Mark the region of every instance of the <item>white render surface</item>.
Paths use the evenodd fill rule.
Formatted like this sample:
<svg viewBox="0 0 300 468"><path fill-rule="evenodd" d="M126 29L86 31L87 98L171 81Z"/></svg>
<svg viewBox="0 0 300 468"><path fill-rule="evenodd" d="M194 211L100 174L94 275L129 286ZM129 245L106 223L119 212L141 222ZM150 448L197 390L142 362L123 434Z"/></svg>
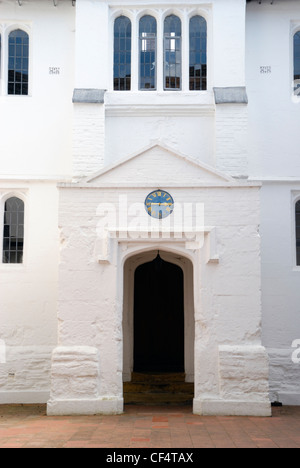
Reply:
<svg viewBox="0 0 300 468"><path fill-rule="evenodd" d="M293 96L293 35L299 29L300 5L294 0L270 5L262 4L260 9L253 1L247 9L246 45L248 52L246 67L248 101L248 161L249 177L263 182L261 193L261 219L260 224L262 275L262 341L268 352L270 363L270 399L288 405L300 404L300 372L299 363L293 361L293 352L292 343L299 338L300 323L299 308L299 287L300 271L296 264L295 233L295 203L299 197L300 179L298 132L300 122L299 107L299 96ZM274 37L273 48L261 47L270 37ZM267 66L270 73L260 73L260 66Z"/></svg>
<svg viewBox="0 0 300 468"><path fill-rule="evenodd" d="M52 380L51 393L47 408L47 414L71 415L80 413L89 414L101 413L106 414L120 413L123 409L123 400L121 396L117 398L114 396L106 395L99 398L98 388L101 383L102 378L99 366L99 353L98 349L90 346L63 346L55 348L53 352L51 376Z"/></svg>
<svg viewBox="0 0 300 468"><path fill-rule="evenodd" d="M23 264L13 265L0 264L0 285L1 297L0 320L0 335L5 345L5 362L0 364L0 403L25 403L44 402L50 391L51 352L57 341L57 320L56 316L58 271L57 266L59 260L57 223L58 193L56 182L39 182L19 181L14 183L6 181L1 183L0 193L1 231L3 230L3 211L4 201L11 196L21 196L25 203L25 239Z"/></svg>
<svg viewBox="0 0 300 468"><path fill-rule="evenodd" d="M274 3L239 0L198 0L191 4L176 0L161 3L90 0L59 0L56 8L50 0L23 0L21 7L15 0L2 0L0 7L1 60L0 87L0 232L3 232L3 212L6 198L17 195L25 201L25 232L24 263L20 265L0 265L0 338L6 347L5 363L0 361L0 403L48 403L48 414L70 414L119 413L124 410L122 382L129 379L132 368L132 314L125 301L134 288L129 269L158 252L185 269L187 300L185 314L187 336L195 347L185 349L186 380L195 382L194 413L270 416L270 401L280 401L285 404L300 404L300 363L293 361L292 343L300 338L299 285L300 267L296 266L294 209L300 193L299 138L299 98L292 95L293 67L293 34L300 29L300 6L297 0L278 0ZM179 15L183 25L182 60L184 70L188 70L188 19L196 13L206 18L208 29L208 90L190 93L188 73L183 74L181 92L163 91L162 43L158 43L158 90L153 92L138 91L138 41L132 43L132 92L113 92L113 20L122 13L132 20L133 37L138 37L138 19L145 14L154 14L161 35L164 17L172 13ZM180 209L186 204L197 203L204 207L200 227L192 215L187 219L193 230L179 238L169 217L162 224L164 235L155 237L149 230L149 220L142 206L147 194L158 187L170 191ZM29 96L7 96L7 41L9 32L18 27L25 29L30 36ZM213 90L217 88L246 88L248 103L215 104ZM99 226L104 206L120 207L126 201L128 209L126 223L124 213L118 213L104 237L99 239ZM71 103L74 89L98 89L104 97L104 103Z"/></svg>
<svg viewBox="0 0 300 468"><path fill-rule="evenodd" d="M268 397L268 370L266 353L261 345L260 258L260 241L258 233L260 185L237 181L208 168L173 153L167 153L165 160L169 167L170 190L179 207L192 198L204 206L204 223L201 227L203 236L198 246L189 247L191 240L184 236L167 236L162 240L139 234L139 229L133 233L130 215L127 229L122 229L122 234L115 237L109 226L106 235L110 235L110 253L104 262L97 263L96 258L104 258L103 244L99 243L99 233L103 212L99 207L111 205L118 208L120 196L124 195L124 189L116 187L116 179L130 182L137 172L137 166L144 167L155 151L166 153L165 149L155 147L123 162L122 164L88 178L84 183L61 185L59 222L61 233L59 306L58 311L60 349L54 354L52 370L52 396L49 403L51 413L64 398L68 400L69 389L65 391L61 379L67 377L77 359L71 357L72 364L63 356L68 355L69 347L83 346L87 343L99 352L99 364L100 372L98 393L94 395L96 382L94 374L90 371L87 384L91 386L94 399L106 399L108 394L120 402L122 391L123 358L129 365L129 375L131 358L123 355L124 351L130 353L130 346L124 347L124 342L130 343L130 327L122 330L122 321L124 316L123 301L124 261L139 253L142 262L146 260L148 252L157 250L189 259L193 266L193 287L192 296L195 332L194 345L194 372L195 390L194 411L198 413L203 402L207 405L213 399L230 403L228 410L233 412L233 400L241 407L240 402L248 401L249 414L270 415L270 405ZM150 188L132 188L127 193L128 211L139 200L143 201ZM209 238L207 234L213 227L216 231L219 260L211 261L207 253ZM198 187L181 187L183 168L187 171L190 166L198 177ZM145 227L149 218L144 209L139 214L139 225ZM76 386L80 395L80 385L74 379L67 388ZM139 178L140 184L146 183L141 172ZM160 229L169 223L167 219L161 222ZM74 395L70 394L70 404L74 405Z"/></svg>
<svg viewBox="0 0 300 468"><path fill-rule="evenodd" d="M72 167L72 119L73 115L72 100L73 89L69 84L73 82L74 68L74 45L75 9L71 7L71 2L63 1L57 9L53 7L53 2L44 1L29 1L23 2L23 7L19 7L17 2L5 0L1 2L0 16L1 52L1 65L0 96L2 112L0 116L1 138L0 144L1 164L1 178L25 178L29 180L33 178L60 178L69 175ZM19 27L23 28L30 36L29 87L29 96L8 96L6 91L7 81L6 71L8 58L6 50L9 31ZM51 68L59 68L59 74L52 74ZM16 129L18 129L18 138L16 138ZM26 148L26 157L24 157L24 148Z"/></svg>

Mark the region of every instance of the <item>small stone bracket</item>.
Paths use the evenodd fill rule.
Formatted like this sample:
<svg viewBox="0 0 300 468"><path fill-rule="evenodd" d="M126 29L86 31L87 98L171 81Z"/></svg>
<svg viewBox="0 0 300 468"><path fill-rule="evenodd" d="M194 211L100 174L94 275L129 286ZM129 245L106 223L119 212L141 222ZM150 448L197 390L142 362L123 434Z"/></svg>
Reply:
<svg viewBox="0 0 300 468"><path fill-rule="evenodd" d="M219 256L217 246L216 228L214 227L207 233L206 250L206 255L207 255L206 259L207 263L219 263Z"/></svg>
<svg viewBox="0 0 300 468"><path fill-rule="evenodd" d="M222 88L218 87L213 88L213 89L215 97L215 103L218 104L248 104L248 98L246 90L246 87L226 87Z"/></svg>
<svg viewBox="0 0 300 468"><path fill-rule="evenodd" d="M99 264L110 264L112 261L112 253L111 238L108 232L102 238L97 239L95 246L94 253L96 260Z"/></svg>
<svg viewBox="0 0 300 468"><path fill-rule="evenodd" d="M106 90L100 89L89 89L75 88L73 93L73 97L72 102L75 103L86 103L103 104L104 102L104 98Z"/></svg>

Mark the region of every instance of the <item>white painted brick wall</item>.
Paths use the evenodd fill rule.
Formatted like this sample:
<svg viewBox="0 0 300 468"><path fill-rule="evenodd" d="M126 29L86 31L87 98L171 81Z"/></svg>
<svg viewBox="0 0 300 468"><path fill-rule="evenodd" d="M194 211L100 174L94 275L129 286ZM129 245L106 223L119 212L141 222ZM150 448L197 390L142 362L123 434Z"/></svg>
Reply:
<svg viewBox="0 0 300 468"><path fill-rule="evenodd" d="M52 357L52 363L51 374L53 383L51 390L51 398L58 398L67 396L72 399L91 398L98 395L99 367L99 359L97 349L87 346L77 347L57 347L54 351Z"/></svg>
<svg viewBox="0 0 300 468"><path fill-rule="evenodd" d="M171 195L180 203L193 201L203 203L205 210L205 225L216 226L220 263L213 266L202 265L201 283L195 284L196 294L201 302L195 304L196 336L195 367L203 369L195 383L198 389L197 398L204 392L218 396L218 344L231 344L254 347L260 343L261 302L260 297L260 241L258 233L259 213L259 187L215 187L194 189L188 188L170 188ZM61 346L84 346L88 343L99 350L101 377L100 395L111 394L117 398L120 393L122 362L122 307L117 278L121 275L122 267L115 253L111 264L96 264L94 254L97 237L96 227L99 220L97 209L99 204L111 202L118 208L119 195L123 193L122 189L110 188L73 188L61 188L60 205L61 247L60 287L58 315L60 325L59 340ZM143 202L150 189L139 188L126 190L129 205L138 201ZM264 376L256 378L257 393L261 392L260 401L266 400L265 386L267 381L267 371L265 367ZM203 366L203 358L209 354L211 360L205 367L214 378L216 385L212 385L212 379L208 378ZM239 401L250 390L241 383L237 392ZM228 369L222 361L224 379ZM223 384L226 399L227 395L228 384ZM243 350L243 356L247 364L247 350ZM206 345L203 355L201 350L205 341ZM234 386L239 386L237 377ZM195 264L196 271L201 265ZM126 169L124 169L124 176L126 180Z"/></svg>
<svg viewBox="0 0 300 468"><path fill-rule="evenodd" d="M57 302L58 246L57 218L58 202L58 192L55 182L24 181L6 182L2 181L0 189L0 205L3 210L3 200L10 192L15 195L23 194L25 202L25 226L24 263L17 265L0 264L0 339L5 343L6 353L5 363L0 363L0 403L34 403L47 401L50 385L51 352L57 341L57 320L56 316Z"/></svg>
<svg viewBox="0 0 300 468"><path fill-rule="evenodd" d="M268 374L268 359L266 351L262 346L232 346L219 346L219 362L221 389L222 396L231 399L240 398L244 399L247 394L247 401L260 399L264 400L268 394L269 390Z"/></svg>
<svg viewBox="0 0 300 468"><path fill-rule="evenodd" d="M218 105L216 109L215 131L216 157L216 165L219 170L224 171L234 176L248 176L248 150L247 146L248 116L247 105L226 105Z"/></svg>
<svg viewBox="0 0 300 468"><path fill-rule="evenodd" d="M1 175L7 177L26 177L26 189L35 188L35 182L28 182L30 176L48 178L72 176L71 155L74 174L78 176L96 171L108 163L147 145L151 139L165 138L167 143L183 152L210 163L215 160L216 167L234 175L248 175L248 166L253 177L299 177L299 103L291 100L291 58L292 30L300 17L299 3L287 0L258 5L256 1L247 6L246 51L248 106L217 106L215 114L190 116L185 113L184 118L170 115L149 118L144 108L144 119L130 116L114 117L112 108L108 121L110 142L105 142L104 105L72 105L71 100L74 84L75 46L74 35L75 11L67 1L60 3L59 9L55 9L52 3L28 1L24 9L7 0L1 4L0 25L16 22L31 24L32 56L32 97L6 97L4 74L0 81L1 95ZM26 270L1 270L0 278L1 296L0 339L5 336L9 352L9 363L1 368L1 391L44 390L49 382L49 351L55 342L54 323L56 319L56 263L52 236L56 226L57 202L55 192L48 193L46 181L39 189L32 192L28 236L30 248ZM218 243L222 272L217 274L209 269L202 290L203 304L213 308L216 320L216 333L223 338L234 336L240 342L252 342L258 339L260 332L259 320L249 312L258 308L259 294L246 295L248 278L257 289L259 281L257 215L259 211L258 197L247 191L215 190L212 197L210 191L200 190L197 199L205 202L206 223L218 226ZM299 271L293 271L292 251L291 186L282 193L279 185L273 186L279 198L270 193L262 215L264 282L264 344L270 348L271 362L271 394L292 393L299 390L299 368L291 363L289 347L299 328ZM70 191L72 201L62 196L62 284L69 299L59 304L62 323L60 331L64 342L73 344L80 333L84 341L92 329L92 341L98 344L97 314L113 306L111 298L115 293L113 283L109 285L99 301L99 282L93 281L90 272L97 271L101 280L105 277L105 266L94 264L95 211L99 201L116 201L114 190L92 191L83 198L80 191ZM215 86L244 85L244 18L244 0L214 0L210 25L210 85ZM111 33L107 6L99 2L80 0L80 9L84 19L94 12L92 29L87 21L78 22L82 62L76 60L77 79L76 86L111 88L111 47L106 47ZM173 192L183 200L190 201L195 195L195 191L184 190ZM144 200L144 190L128 191L130 201ZM97 49L86 51L82 39L88 37L90 45L104 44L99 55ZM48 74L49 66L59 66L62 74L55 76ZM81 294L78 284L79 277L88 284L87 291ZM5 183L5 189L21 188L17 181ZM260 66L271 66L272 74L260 74ZM241 313L243 318L247 317L247 331L240 327ZM225 312L230 310L234 320L229 321ZM269 37L274 37L273 48L268 46ZM110 327L105 337L106 341L114 330ZM45 327L51 331L51 337L44 333ZM53 36L53 26L56 31L55 40L49 41ZM293 184L293 190L300 190L299 184ZM102 17L105 27L98 29ZM71 143L73 110L73 148ZM85 312L84 320L80 320L82 308ZM245 237L249 240L246 249L243 241ZM98 63L90 57L99 57Z"/></svg>
<svg viewBox="0 0 300 468"><path fill-rule="evenodd" d="M36 391L49 391L50 374L51 364L50 366L51 359L52 347L42 346L23 346L17 345L15 346L6 346L6 363L0 364L0 394L3 392L12 391L16 392L29 391L33 392Z"/></svg>
<svg viewBox="0 0 300 468"><path fill-rule="evenodd" d="M90 174L97 171L103 166L104 160L105 132L105 123L104 104L80 104L76 103L74 107L73 146L73 172L75 177L77 176Z"/></svg>

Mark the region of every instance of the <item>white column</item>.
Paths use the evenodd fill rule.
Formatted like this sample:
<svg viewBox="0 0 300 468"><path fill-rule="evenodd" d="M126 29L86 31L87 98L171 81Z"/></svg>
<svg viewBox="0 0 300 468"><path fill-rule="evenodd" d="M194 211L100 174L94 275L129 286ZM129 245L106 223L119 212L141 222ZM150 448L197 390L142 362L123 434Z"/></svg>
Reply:
<svg viewBox="0 0 300 468"><path fill-rule="evenodd" d="M189 20L186 10L182 22L182 91L186 91L185 92L189 91Z"/></svg>
<svg viewBox="0 0 300 468"><path fill-rule="evenodd" d="M132 44L131 67L131 72L132 76L131 81L131 90L135 92L139 91L138 90L139 84L139 28L139 24L136 17L137 15L135 11L134 19L132 21Z"/></svg>
<svg viewBox="0 0 300 468"><path fill-rule="evenodd" d="M108 41L109 33L108 6L98 0L77 0L76 5L75 73L75 91L73 97L74 106L73 125L73 176L80 176L86 175L100 170L104 163L105 143L105 122L104 91L109 88L110 75L108 64L108 56L109 52Z"/></svg>
<svg viewBox="0 0 300 468"><path fill-rule="evenodd" d="M163 92L164 88L164 22L160 16L159 20L157 22L157 56L156 60L157 74L157 91L159 92Z"/></svg>
<svg viewBox="0 0 300 468"><path fill-rule="evenodd" d="M225 2L222 0L217 0L214 5L213 16L213 59L214 78L213 87L228 87L245 86L245 34L246 12L246 0L229 0Z"/></svg>
<svg viewBox="0 0 300 468"><path fill-rule="evenodd" d="M109 85L108 54L110 49L108 44L109 32L109 27L108 8L107 4L97 0L76 0L76 48L75 52L76 56L75 70L75 88L86 88L108 89Z"/></svg>

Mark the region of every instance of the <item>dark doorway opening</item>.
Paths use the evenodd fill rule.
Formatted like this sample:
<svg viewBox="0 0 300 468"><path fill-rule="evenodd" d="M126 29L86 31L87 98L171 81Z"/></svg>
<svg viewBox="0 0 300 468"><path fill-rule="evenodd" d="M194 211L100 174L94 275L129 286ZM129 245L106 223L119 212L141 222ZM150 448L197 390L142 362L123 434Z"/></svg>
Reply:
<svg viewBox="0 0 300 468"><path fill-rule="evenodd" d="M135 272L134 295L134 372L184 372L184 292L183 271L179 266L163 260L159 254L154 260L139 266Z"/></svg>

